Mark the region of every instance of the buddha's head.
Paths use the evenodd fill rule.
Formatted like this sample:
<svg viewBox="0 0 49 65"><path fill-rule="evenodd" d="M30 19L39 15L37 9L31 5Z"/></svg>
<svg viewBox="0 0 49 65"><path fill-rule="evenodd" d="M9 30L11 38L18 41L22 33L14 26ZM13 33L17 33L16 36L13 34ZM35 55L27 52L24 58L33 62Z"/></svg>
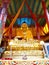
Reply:
<svg viewBox="0 0 49 65"><path fill-rule="evenodd" d="M28 29L28 25L26 23L22 23L21 28L24 32L25 31Z"/></svg>

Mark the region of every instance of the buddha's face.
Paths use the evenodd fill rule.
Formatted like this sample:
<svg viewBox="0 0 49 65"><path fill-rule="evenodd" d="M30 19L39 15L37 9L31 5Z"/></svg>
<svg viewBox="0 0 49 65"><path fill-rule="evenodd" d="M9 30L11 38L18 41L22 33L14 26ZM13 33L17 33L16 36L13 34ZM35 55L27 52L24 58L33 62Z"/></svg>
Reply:
<svg viewBox="0 0 49 65"><path fill-rule="evenodd" d="M25 23L24 22L21 26L21 29L24 31L26 31L28 28L27 24Z"/></svg>

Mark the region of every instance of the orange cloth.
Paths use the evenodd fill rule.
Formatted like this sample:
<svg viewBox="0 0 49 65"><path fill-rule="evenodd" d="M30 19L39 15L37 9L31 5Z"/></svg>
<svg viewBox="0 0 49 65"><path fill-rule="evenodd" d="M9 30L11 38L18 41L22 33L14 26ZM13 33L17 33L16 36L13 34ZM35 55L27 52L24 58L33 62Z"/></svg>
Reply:
<svg viewBox="0 0 49 65"><path fill-rule="evenodd" d="M23 37L22 31L20 29L18 30L17 31L17 36Z"/></svg>
<svg viewBox="0 0 49 65"><path fill-rule="evenodd" d="M27 40L32 39L33 39L33 38L32 34L30 30L26 30L26 32L23 32L23 30L18 30L17 32L17 36L19 36Z"/></svg>

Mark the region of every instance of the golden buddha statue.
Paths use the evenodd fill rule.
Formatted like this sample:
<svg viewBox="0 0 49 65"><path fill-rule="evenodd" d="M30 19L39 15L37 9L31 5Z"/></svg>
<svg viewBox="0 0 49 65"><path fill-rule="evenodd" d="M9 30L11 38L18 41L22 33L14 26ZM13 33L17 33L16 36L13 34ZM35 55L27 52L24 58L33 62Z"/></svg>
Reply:
<svg viewBox="0 0 49 65"><path fill-rule="evenodd" d="M17 32L17 36L23 37L22 38L27 40L32 39L33 39L32 33L30 29L29 31L28 25L25 23L24 22L21 26L20 30Z"/></svg>

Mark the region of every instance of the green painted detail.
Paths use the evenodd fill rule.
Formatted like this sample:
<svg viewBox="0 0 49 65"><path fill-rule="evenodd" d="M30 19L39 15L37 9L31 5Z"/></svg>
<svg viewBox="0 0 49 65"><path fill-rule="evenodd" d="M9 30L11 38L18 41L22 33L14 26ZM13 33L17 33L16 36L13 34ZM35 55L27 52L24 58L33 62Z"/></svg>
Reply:
<svg viewBox="0 0 49 65"><path fill-rule="evenodd" d="M11 12L11 15L13 13L11 5L9 5L9 8Z"/></svg>
<svg viewBox="0 0 49 65"><path fill-rule="evenodd" d="M9 14L11 14L11 11L9 6L8 9Z"/></svg>
<svg viewBox="0 0 49 65"><path fill-rule="evenodd" d="M34 13L34 7L36 3L36 0L34 0L34 2L32 6L32 10Z"/></svg>
<svg viewBox="0 0 49 65"><path fill-rule="evenodd" d="M10 24L10 20L8 18L6 21L6 26L9 26Z"/></svg>
<svg viewBox="0 0 49 65"><path fill-rule="evenodd" d="M36 12L37 4L38 6L38 1L36 0L36 3L34 7L34 14Z"/></svg>
<svg viewBox="0 0 49 65"><path fill-rule="evenodd" d="M11 6L13 13L12 12L13 16L15 13L15 9L14 5L13 0L11 0Z"/></svg>
<svg viewBox="0 0 49 65"><path fill-rule="evenodd" d="M39 11L40 7L41 0L39 0L38 3L36 10L36 14L38 14L38 9Z"/></svg>
<svg viewBox="0 0 49 65"><path fill-rule="evenodd" d="M46 21L43 17L40 22L39 22L41 26L44 26L46 22Z"/></svg>

